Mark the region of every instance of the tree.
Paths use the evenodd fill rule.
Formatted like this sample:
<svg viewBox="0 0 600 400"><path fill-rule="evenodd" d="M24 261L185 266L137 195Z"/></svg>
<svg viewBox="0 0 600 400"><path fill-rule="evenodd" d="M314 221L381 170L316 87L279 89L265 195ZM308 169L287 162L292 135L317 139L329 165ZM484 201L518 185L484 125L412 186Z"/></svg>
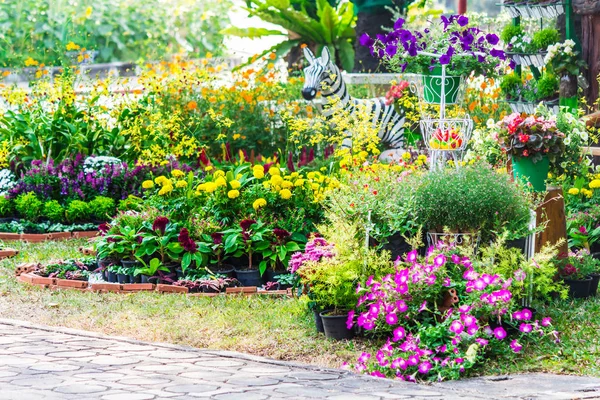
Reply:
<svg viewBox="0 0 600 400"><path fill-rule="evenodd" d="M573 0L573 9L575 13L582 15L582 33L581 37L582 51L582 57L588 66L587 79L590 84L590 89L588 95L588 104L592 104L598 98L599 92L598 77L600 73L600 1L594 0Z"/></svg>

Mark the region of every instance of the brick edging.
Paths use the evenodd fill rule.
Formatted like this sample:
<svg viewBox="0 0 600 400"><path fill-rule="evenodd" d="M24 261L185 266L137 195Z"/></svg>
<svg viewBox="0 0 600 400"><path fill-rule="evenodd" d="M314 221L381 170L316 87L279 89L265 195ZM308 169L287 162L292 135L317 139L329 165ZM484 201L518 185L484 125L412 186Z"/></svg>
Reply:
<svg viewBox="0 0 600 400"><path fill-rule="evenodd" d="M12 233L0 232L0 240L9 241L22 241L34 243L56 240L65 240L83 238L92 238L99 235L99 231L75 231L73 232L60 232L41 234Z"/></svg>

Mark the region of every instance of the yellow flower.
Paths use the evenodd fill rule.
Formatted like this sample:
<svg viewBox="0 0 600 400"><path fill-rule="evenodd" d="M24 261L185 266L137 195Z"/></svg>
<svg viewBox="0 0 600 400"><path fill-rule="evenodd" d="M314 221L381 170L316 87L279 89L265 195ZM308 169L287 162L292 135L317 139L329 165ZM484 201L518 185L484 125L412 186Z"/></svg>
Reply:
<svg viewBox="0 0 600 400"><path fill-rule="evenodd" d="M213 168L213 167L209 165L210 166L206 166L204 170L207 172L211 171Z"/></svg>
<svg viewBox="0 0 600 400"><path fill-rule="evenodd" d="M155 178L154 182L157 184L162 186L167 180L168 179L164 176L160 176L156 178Z"/></svg>
<svg viewBox="0 0 600 400"><path fill-rule="evenodd" d="M231 190L227 192L229 193L227 194L230 199L234 199L238 197L239 197L240 193L239 191L234 189L235 190Z"/></svg>
<svg viewBox="0 0 600 400"><path fill-rule="evenodd" d="M217 185L213 182L206 182L204 185L204 189L207 193L211 193L215 191L217 189Z"/></svg>
<svg viewBox="0 0 600 400"><path fill-rule="evenodd" d="M572 188L568 190L568 193L572 195L578 195L580 191L578 191L580 190L576 188Z"/></svg>
<svg viewBox="0 0 600 400"><path fill-rule="evenodd" d="M290 190L288 189L282 189L279 193L282 199L286 200L291 198L292 194Z"/></svg>
<svg viewBox="0 0 600 400"><path fill-rule="evenodd" d="M270 167L268 173L273 176L279 176L281 173L279 168L275 167Z"/></svg>
<svg viewBox="0 0 600 400"><path fill-rule="evenodd" d="M256 211L257 210L262 207L266 206L267 203L265 199L263 198L259 198L253 202L253 207Z"/></svg>
<svg viewBox="0 0 600 400"><path fill-rule="evenodd" d="M260 179L264 178L264 170L262 166L259 166L259 168L253 168L253 175L256 179Z"/></svg>
<svg viewBox="0 0 600 400"><path fill-rule="evenodd" d="M35 66L39 65L39 62L30 57L25 60L25 66L28 67Z"/></svg>
<svg viewBox="0 0 600 400"><path fill-rule="evenodd" d="M305 182L305 179L297 179L294 184L294 186L299 187L303 186Z"/></svg>
<svg viewBox="0 0 600 400"><path fill-rule="evenodd" d="M183 188L187 187L187 181L183 180L179 180L178 182L177 180L176 187L179 188Z"/></svg>
<svg viewBox="0 0 600 400"><path fill-rule="evenodd" d="M307 178L310 180L314 179L315 177L315 172L310 172L307 174Z"/></svg>
<svg viewBox="0 0 600 400"><path fill-rule="evenodd" d="M158 194L162 196L163 195L165 195L169 193L173 190L173 186L171 185L164 185L161 190L160 190Z"/></svg>
<svg viewBox="0 0 600 400"><path fill-rule="evenodd" d="M227 186L227 182L223 176L219 176L214 182L217 186ZM216 174L215 175L216 177Z"/></svg>
<svg viewBox="0 0 600 400"><path fill-rule="evenodd" d="M550 179L553 177L553 176L551 172L548 172L547 178Z"/></svg>
<svg viewBox="0 0 600 400"><path fill-rule="evenodd" d="M589 187L592 189L595 189L600 188L600 179L594 179L589 183Z"/></svg>
<svg viewBox="0 0 600 400"><path fill-rule="evenodd" d="M182 171L178 169L174 169L171 173L173 177L177 178L185 176L185 173Z"/></svg>
<svg viewBox="0 0 600 400"><path fill-rule="evenodd" d="M593 195L593 191L588 189L582 188L581 190L581 194L589 198L591 198Z"/></svg>
<svg viewBox="0 0 600 400"><path fill-rule="evenodd" d="M86 19L89 19L91 17L93 10L94 9L90 6L89 5L86 9L85 14Z"/></svg>
<svg viewBox="0 0 600 400"><path fill-rule="evenodd" d="M273 175L270 180L270 183L275 186L281 185L283 181L283 180L280 176L276 175Z"/></svg>
<svg viewBox="0 0 600 400"><path fill-rule="evenodd" d="M411 158L411 154L408 152L404 152L402 155L402 159L407 160L409 160Z"/></svg>
<svg viewBox="0 0 600 400"><path fill-rule="evenodd" d="M288 189L293 187L294 186L292 182L288 181L284 181L281 183L281 187L285 189Z"/></svg>
<svg viewBox="0 0 600 400"><path fill-rule="evenodd" d="M418 160L422 162L426 162L427 161L427 157L424 155L419 155L418 158Z"/></svg>
<svg viewBox="0 0 600 400"><path fill-rule="evenodd" d="M142 183L142 187L145 189L150 189L154 187L154 182L151 180L147 180Z"/></svg>
<svg viewBox="0 0 600 400"><path fill-rule="evenodd" d="M215 176L213 177L221 177L225 176L225 172L221 170L217 170L213 175Z"/></svg>
<svg viewBox="0 0 600 400"><path fill-rule="evenodd" d="M241 185L239 181L235 180L233 180L229 182L229 183L232 189L239 189Z"/></svg>
<svg viewBox="0 0 600 400"><path fill-rule="evenodd" d="M70 51L79 50L80 48L81 47L73 42L69 42L66 46L66 50Z"/></svg>

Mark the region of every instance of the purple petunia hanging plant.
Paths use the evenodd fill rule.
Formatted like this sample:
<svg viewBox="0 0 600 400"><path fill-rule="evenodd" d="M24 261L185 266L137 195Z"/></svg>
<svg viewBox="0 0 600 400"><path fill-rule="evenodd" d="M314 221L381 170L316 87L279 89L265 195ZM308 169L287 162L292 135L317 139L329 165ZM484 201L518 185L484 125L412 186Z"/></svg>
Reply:
<svg viewBox="0 0 600 400"><path fill-rule="evenodd" d="M446 66L449 74L456 75L492 75L502 62L506 60L506 56L499 43L499 37L495 34L487 33L476 27L470 26L468 17L461 15L444 16L422 31L409 29L406 25L406 21L401 18L395 22L393 30L386 34L379 34L372 38L367 34L363 34L360 39L360 44L369 47L373 56L383 59L388 68L394 72L427 73L437 67Z"/></svg>

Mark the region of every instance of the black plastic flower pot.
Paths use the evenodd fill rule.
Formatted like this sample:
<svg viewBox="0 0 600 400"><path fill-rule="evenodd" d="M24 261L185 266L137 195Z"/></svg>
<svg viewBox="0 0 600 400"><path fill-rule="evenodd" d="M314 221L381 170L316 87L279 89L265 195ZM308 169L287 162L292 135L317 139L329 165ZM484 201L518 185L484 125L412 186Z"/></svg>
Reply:
<svg viewBox="0 0 600 400"><path fill-rule="evenodd" d="M177 268L176 271L177 280L183 280L184 276L183 270L181 268Z"/></svg>
<svg viewBox="0 0 600 400"><path fill-rule="evenodd" d="M215 265L209 266L208 269L214 274L224 275L230 278L236 278L236 273L234 267L230 265L222 264L224 265L219 266Z"/></svg>
<svg viewBox="0 0 600 400"><path fill-rule="evenodd" d="M119 284L128 284L129 282L129 275L123 274L117 274L117 280Z"/></svg>
<svg viewBox="0 0 600 400"><path fill-rule="evenodd" d="M565 284L569 287L569 296L572 298L586 298L590 296L590 289L592 277L580 280L574 280L566 279L564 280Z"/></svg>
<svg viewBox="0 0 600 400"><path fill-rule="evenodd" d="M596 259L600 260L600 252L594 252L596 253L591 253L591 256L595 259Z"/></svg>
<svg viewBox="0 0 600 400"><path fill-rule="evenodd" d="M239 270L237 269L235 270L238 281L244 286L255 286L257 287L263 284L262 278L259 271L253 269Z"/></svg>
<svg viewBox="0 0 600 400"><path fill-rule="evenodd" d="M324 333L324 328L322 319L319 311L315 309L316 310L313 310L315 324L317 332Z"/></svg>
<svg viewBox="0 0 600 400"><path fill-rule="evenodd" d="M600 280L600 273L595 273L591 275L591 278L592 280L590 284L590 296L596 296L597 294L599 284Z"/></svg>
<svg viewBox="0 0 600 400"><path fill-rule="evenodd" d="M115 283L118 281L117 274L113 272L109 271L107 273L107 281L110 283Z"/></svg>
<svg viewBox="0 0 600 400"><path fill-rule="evenodd" d="M141 276L141 283L154 283L156 282L151 282L150 280L150 276L146 275L139 275L137 276Z"/></svg>
<svg viewBox="0 0 600 400"><path fill-rule="evenodd" d="M326 338L337 340L350 339L354 337L355 333L354 329L348 329L346 325L347 319L347 313L343 313L342 315L329 315L330 311L325 311L320 313Z"/></svg>
<svg viewBox="0 0 600 400"><path fill-rule="evenodd" d="M138 275L140 274L136 275L129 275L129 283L133 284L142 283L141 281L142 279L142 275Z"/></svg>
<svg viewBox="0 0 600 400"><path fill-rule="evenodd" d="M271 282L276 282L278 277L281 275L287 274L287 272L285 271L275 271L269 268L264 272L262 276L263 280L264 283Z"/></svg>

